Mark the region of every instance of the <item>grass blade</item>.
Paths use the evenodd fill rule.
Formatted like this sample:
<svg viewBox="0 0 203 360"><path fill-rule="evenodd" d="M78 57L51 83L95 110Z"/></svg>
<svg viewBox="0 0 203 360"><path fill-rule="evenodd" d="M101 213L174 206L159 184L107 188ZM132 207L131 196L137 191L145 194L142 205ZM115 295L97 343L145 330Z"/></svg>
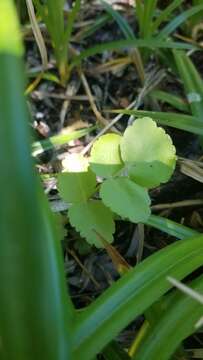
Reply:
<svg viewBox="0 0 203 360"><path fill-rule="evenodd" d="M157 38L145 39L139 39L133 38L135 39L127 39L100 44L93 47L87 49L81 52L80 55L74 57L70 67L72 68L81 63L82 60L86 58L103 52L109 50L109 51L114 50L118 50L128 48L128 47L133 48L159 48L185 49L195 49L194 45L188 44L182 42L162 41L157 40Z"/></svg>
<svg viewBox="0 0 203 360"><path fill-rule="evenodd" d="M199 234L198 232L190 228L178 223L163 217L156 215L151 215L147 221L146 220L145 224L151 226L164 232L179 239L185 239Z"/></svg>
<svg viewBox="0 0 203 360"><path fill-rule="evenodd" d="M174 51L174 55L177 67L184 84L185 89L190 108L193 115L199 118L200 121L203 121L203 82L199 74L194 65L190 59L184 52L178 51Z"/></svg>
<svg viewBox="0 0 203 360"><path fill-rule="evenodd" d="M141 0L134 0L135 2L135 12L137 16L139 24L140 33L144 32L143 31L143 24L144 10L144 6Z"/></svg>
<svg viewBox="0 0 203 360"><path fill-rule="evenodd" d="M180 241L168 246L145 260L125 275L115 283L85 310L80 315L76 324L74 332L74 336L75 358L79 359L90 360L97 353L108 343L126 326L135 318L141 314L169 289L171 285L166 279L167 275L181 279L203 264L203 236L198 236L190 239Z"/></svg>
<svg viewBox="0 0 203 360"><path fill-rule="evenodd" d="M63 43L67 43L68 44L70 43L70 39L72 32L74 23L77 15L80 9L81 1L82 0L76 0L70 13L68 18L67 27L64 34L64 39ZM67 62L68 60L68 55L67 57Z"/></svg>
<svg viewBox="0 0 203 360"><path fill-rule="evenodd" d="M195 325L202 315L203 311L203 306L195 300L177 290L176 289L176 294L169 303L165 311L156 323L152 325L137 354L136 353L132 360L166 360L171 359L172 355L183 340L195 331ZM198 292L203 292L203 275L191 283L192 289Z"/></svg>
<svg viewBox="0 0 203 360"><path fill-rule="evenodd" d="M197 117L183 114L173 113L167 112L169 113L161 112L148 111L136 110L125 110L121 109L123 110L116 110L112 112L119 113L136 116L138 117L142 117L146 116L150 117L154 120L159 124L168 126L183 130L194 133L194 134L203 135L203 125L199 118Z"/></svg>
<svg viewBox="0 0 203 360"><path fill-rule="evenodd" d="M114 18L118 25L121 31L127 40L128 39L134 39L134 33L132 29L126 20L123 16L121 16L119 12L113 9L113 7L109 5L106 1L102 0L101 0L105 7L107 12ZM144 68L142 60L140 53L136 47L130 56L133 56L140 79L142 83L144 82L145 74Z"/></svg>
<svg viewBox="0 0 203 360"><path fill-rule="evenodd" d="M157 0L147 0L149 1L145 1L144 8L143 21L143 25L142 29L143 29L141 34L143 38L148 38L152 36L152 26L153 22L152 21L156 7L157 3Z"/></svg>
<svg viewBox="0 0 203 360"><path fill-rule="evenodd" d="M9 0L0 0L0 7L0 107L0 164L2 171L0 179L1 196L0 219L0 250L1 262L0 281L1 285L0 308L0 329L1 339L0 358L5 359L28 360L45 359L53 360L60 359L72 360L71 352L70 331L74 314L71 300L68 300L60 244L51 213L39 182L35 174L30 154L30 135L28 126L29 118L23 96L24 86L21 57L22 49L13 2Z"/></svg>
<svg viewBox="0 0 203 360"><path fill-rule="evenodd" d="M37 43L40 54L42 61L42 66L44 71L47 69L48 65L48 57L46 48L43 37L42 36L41 31L38 24L35 16L34 7L32 1L33 0L26 0L26 3L31 25L36 42Z"/></svg>
<svg viewBox="0 0 203 360"><path fill-rule="evenodd" d="M34 142L32 146L32 155L35 156L39 155L45 151L48 150L52 149L57 146L61 146L64 145L73 140L78 139L86 135L95 129L95 127L90 127L90 128L79 130L72 132L69 134L62 134L56 135L44 140L40 141Z"/></svg>
<svg viewBox="0 0 203 360"><path fill-rule="evenodd" d="M102 16L97 17L99 18L94 19L94 22L90 25L85 28L84 32L83 32L79 35L77 35L77 40L81 40L86 38L93 34L99 29L107 23L110 18L111 18L109 14L106 14Z"/></svg>
<svg viewBox="0 0 203 360"><path fill-rule="evenodd" d="M175 0L165 8L160 14L157 18L152 25L152 34L156 31L161 24L162 22L166 21L175 9L179 6L180 6L183 1L184 0Z"/></svg>
<svg viewBox="0 0 203 360"><path fill-rule="evenodd" d="M123 16L121 16L119 12L113 9L114 8L110 5L104 0L100 0L104 6L105 8L105 9L117 23L119 27L123 33L127 40L129 38L134 38L134 33L132 29L128 23Z"/></svg>
<svg viewBox="0 0 203 360"><path fill-rule="evenodd" d="M68 47L68 42L64 38L65 30L64 15L63 11L65 0L58 0L57 2L54 0L47 0L44 4L39 0L34 0L34 3L39 14L42 19L46 25L48 31L50 35L54 52L60 75L62 83L65 83L68 75L67 61Z"/></svg>
<svg viewBox="0 0 203 360"><path fill-rule="evenodd" d="M188 19L199 12L199 11L203 10L203 5L197 5L199 6L195 6L185 11L178 16L177 16L162 29L157 37L160 40L164 40L183 23Z"/></svg>
<svg viewBox="0 0 203 360"><path fill-rule="evenodd" d="M155 90L151 92L150 95L151 96L157 100L164 102L171 105L172 106L177 109L184 112L189 112L189 106L185 100L176 95L171 94L167 92L158 90Z"/></svg>

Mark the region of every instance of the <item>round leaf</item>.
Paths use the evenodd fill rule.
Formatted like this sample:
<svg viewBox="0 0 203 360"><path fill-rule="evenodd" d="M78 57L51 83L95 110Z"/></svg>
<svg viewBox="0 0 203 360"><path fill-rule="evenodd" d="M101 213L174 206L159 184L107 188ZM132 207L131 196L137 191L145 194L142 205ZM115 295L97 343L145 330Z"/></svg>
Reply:
<svg viewBox="0 0 203 360"><path fill-rule="evenodd" d="M136 223L146 221L150 215L150 199L147 190L131 181L130 179L122 177L124 178L110 179L106 180L101 186L100 191L100 195L102 199L106 206L110 207L112 211L124 218L127 218Z"/></svg>
<svg viewBox="0 0 203 360"><path fill-rule="evenodd" d="M121 154L123 161L127 164L130 176L135 182L144 187L151 188L159 185L160 183L168 181L174 171L176 160L175 148L169 135L165 132L163 128L157 127L156 122L149 118L145 117L136 120L133 125L128 127L124 133L121 143Z"/></svg>
<svg viewBox="0 0 203 360"><path fill-rule="evenodd" d="M86 172L78 172L66 173L62 173L58 175L58 189L61 197L66 201L72 203L83 202L87 201L92 194L96 191L96 177L94 173L89 170Z"/></svg>
<svg viewBox="0 0 203 360"><path fill-rule="evenodd" d="M121 169L123 165L120 154L120 146L121 136L117 134L107 134L100 137L95 143L92 148L90 160L90 165L92 170L99 176L104 177L108 177L113 175Z"/></svg>
<svg viewBox="0 0 203 360"><path fill-rule="evenodd" d="M113 239L112 233L113 234L115 230L115 225L113 219L113 215L110 209L105 206L101 201L97 200L92 200L85 203L80 203L72 205L68 213L69 219L72 226L75 227L78 232L80 232L81 236L86 238L89 244L94 245L99 248L103 248L103 245L98 236L96 232L100 234L107 242L112 243Z"/></svg>

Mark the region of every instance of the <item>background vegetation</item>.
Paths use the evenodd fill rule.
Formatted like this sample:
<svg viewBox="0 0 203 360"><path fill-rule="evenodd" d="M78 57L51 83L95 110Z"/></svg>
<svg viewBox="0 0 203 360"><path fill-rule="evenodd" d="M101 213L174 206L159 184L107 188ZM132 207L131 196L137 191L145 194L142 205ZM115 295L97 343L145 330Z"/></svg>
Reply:
<svg viewBox="0 0 203 360"><path fill-rule="evenodd" d="M42 359L100 359L113 360L126 359L143 360L190 359L203 358L202 338L203 288L202 270L203 260L202 211L203 200L202 193L203 172L202 166L203 105L202 55L202 25L203 1L172 1L142 0L130 1L0 0L0 163L1 167L0 246L1 261L0 282L0 357L7 360Z"/></svg>

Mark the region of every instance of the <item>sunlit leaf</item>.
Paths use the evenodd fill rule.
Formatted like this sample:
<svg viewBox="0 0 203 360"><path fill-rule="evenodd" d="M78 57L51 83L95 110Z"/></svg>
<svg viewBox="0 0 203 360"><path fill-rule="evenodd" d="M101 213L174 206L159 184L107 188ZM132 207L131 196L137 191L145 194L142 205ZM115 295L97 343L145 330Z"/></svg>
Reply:
<svg viewBox="0 0 203 360"><path fill-rule="evenodd" d="M107 134L100 137L94 144L91 152L90 163L91 168L98 176L107 177L112 175L119 171L123 166L123 164L120 155L120 146L121 136L116 134Z"/></svg>
<svg viewBox="0 0 203 360"><path fill-rule="evenodd" d="M75 153L70 153L72 154L67 153L65 157L62 161L63 171L72 172L85 172L88 170L89 164L88 159L81 154Z"/></svg>
<svg viewBox="0 0 203 360"><path fill-rule="evenodd" d="M160 183L168 181L174 170L176 160L175 147L173 146L171 138L165 132L163 128L157 127L156 122L149 118L145 117L136 120L133 124L127 128L121 141L121 155L123 160L128 166L130 177L137 183L144 187L151 188L159 185Z"/></svg>

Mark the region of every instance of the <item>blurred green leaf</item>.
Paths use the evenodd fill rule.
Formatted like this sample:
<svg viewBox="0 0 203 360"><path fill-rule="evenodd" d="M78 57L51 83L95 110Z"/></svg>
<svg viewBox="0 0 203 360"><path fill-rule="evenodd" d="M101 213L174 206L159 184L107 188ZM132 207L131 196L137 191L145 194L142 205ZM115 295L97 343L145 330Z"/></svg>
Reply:
<svg viewBox="0 0 203 360"><path fill-rule="evenodd" d="M44 359L54 360L63 358L68 360L72 360L71 328L75 313L67 291L60 243L54 223L53 217L34 169L30 154L31 135L29 131L29 121L24 94L25 87L21 57L22 49L13 0L0 0L0 129L0 166L2 170L0 178L1 197L0 216L0 246L1 262L0 281L1 285L0 308L0 335L1 339L0 354L1 359L29 360Z"/></svg>
<svg viewBox="0 0 203 360"><path fill-rule="evenodd" d="M164 232L179 239L185 239L199 234L197 231L171 220L157 215L150 215L149 219L145 222L145 224L151 226Z"/></svg>
<svg viewBox="0 0 203 360"><path fill-rule="evenodd" d="M169 93L165 91L157 90L155 90L150 93L150 95L151 97L156 99L157 100L170 105L176 109L181 110L179 111L188 113L190 109L188 104L186 100L176 95Z"/></svg>
<svg viewBox="0 0 203 360"><path fill-rule="evenodd" d="M163 40L165 39L171 34L183 23L188 19L202 10L203 10L203 5L201 4L202 5L194 6L192 7L187 10L183 11L180 15L177 16L171 21L161 30L157 36L158 41L159 40Z"/></svg>
<svg viewBox="0 0 203 360"><path fill-rule="evenodd" d="M163 112L148 111L138 110L125 110L121 109L123 110L115 110L112 112L116 113L119 113L138 116L139 117L150 117L154 120L159 124L173 127L179 129L194 133L194 134L203 135L203 126L202 121L200 121L198 117L183 114L168 112L167 113Z"/></svg>
<svg viewBox="0 0 203 360"><path fill-rule="evenodd" d="M100 44L93 47L88 48L80 53L80 55L75 56L72 61L70 67L71 69L81 63L82 60L87 58L96 54L103 53L104 51L108 51L117 50L128 48L147 48L152 49L161 48L184 49L193 49L197 48L193 45L182 42L177 42L160 40L156 38L144 39L133 39L131 38L126 40L126 39Z"/></svg>
<svg viewBox="0 0 203 360"><path fill-rule="evenodd" d="M173 0L165 9L161 11L159 15L157 17L155 21L153 22L151 31L152 33L153 34L164 21L168 20L168 19L174 10L181 5L181 3L185 0Z"/></svg>
<svg viewBox="0 0 203 360"><path fill-rule="evenodd" d="M48 150L55 148L56 146L60 146L64 145L73 140L78 139L86 135L95 129L95 127L90 127L88 128L74 131L68 134L60 134L56 135L44 140L34 142L32 145L32 155L35 156L39 155L45 151Z"/></svg>
<svg viewBox="0 0 203 360"><path fill-rule="evenodd" d="M193 63L190 59L184 52L178 51L174 51L174 55L178 70L183 81L184 86L189 105L191 109L192 114L197 117L199 117L200 121L203 121L203 81Z"/></svg>
<svg viewBox="0 0 203 360"><path fill-rule="evenodd" d="M103 4L105 9L111 16L116 21L124 35L127 39L130 38L134 38L134 33L131 27L126 19L108 3L104 0L100 0L102 4Z"/></svg>

